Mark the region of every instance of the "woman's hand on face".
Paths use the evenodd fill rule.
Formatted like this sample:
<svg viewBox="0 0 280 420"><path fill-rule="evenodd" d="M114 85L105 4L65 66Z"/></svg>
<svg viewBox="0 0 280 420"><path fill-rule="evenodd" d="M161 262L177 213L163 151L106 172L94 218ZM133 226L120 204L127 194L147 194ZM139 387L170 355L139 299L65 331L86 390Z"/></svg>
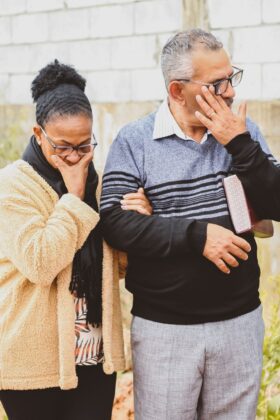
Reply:
<svg viewBox="0 0 280 420"><path fill-rule="evenodd" d="M124 194L122 201L121 199L121 206L123 210L131 210L136 211L141 214L149 216L152 214L152 210L153 210L149 201L144 192L144 188L139 188L137 192L135 193Z"/></svg>
<svg viewBox="0 0 280 420"><path fill-rule="evenodd" d="M246 132L246 103L242 103L239 107L238 113L234 114L223 98L219 95L214 95L214 88L210 87L210 89L203 85L202 89L203 97L197 94L196 99L203 112L196 111L195 115L204 126L208 128L219 143L225 145L238 135Z"/></svg>
<svg viewBox="0 0 280 420"><path fill-rule="evenodd" d="M93 158L93 150L83 156L76 164L71 165L67 164L67 162L57 155L52 155L52 159L56 167L60 172L63 178L66 187L69 193L75 195L82 200L84 199L85 189L86 182L88 174L88 167Z"/></svg>

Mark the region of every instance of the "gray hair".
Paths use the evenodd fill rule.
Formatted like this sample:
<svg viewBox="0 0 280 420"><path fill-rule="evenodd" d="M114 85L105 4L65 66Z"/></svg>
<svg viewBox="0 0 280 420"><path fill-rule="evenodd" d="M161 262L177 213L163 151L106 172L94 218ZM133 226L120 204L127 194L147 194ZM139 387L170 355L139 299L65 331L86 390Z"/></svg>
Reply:
<svg viewBox="0 0 280 420"><path fill-rule="evenodd" d="M193 29L188 31L180 32L175 35L170 39L167 42L163 48L161 56L161 66L166 86L167 87L172 80L181 79L191 79L193 71L191 54L195 50L201 48L212 50L217 50L222 48L223 44L215 38L212 34L201 29Z"/></svg>

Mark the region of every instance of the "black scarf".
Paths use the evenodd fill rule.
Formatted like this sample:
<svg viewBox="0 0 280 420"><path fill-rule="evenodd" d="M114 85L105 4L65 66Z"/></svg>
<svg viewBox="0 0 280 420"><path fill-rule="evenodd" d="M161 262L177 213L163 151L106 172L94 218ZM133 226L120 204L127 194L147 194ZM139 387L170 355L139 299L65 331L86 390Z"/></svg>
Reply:
<svg viewBox="0 0 280 420"><path fill-rule="evenodd" d="M102 236L99 222L96 227L90 233L87 239L82 247L75 255L73 263L72 276L69 290L78 297L85 297L87 306L87 321L93 325L98 325L101 323L102 309L102 264L103 257L102 242ZM32 136L23 154L22 159L29 163L33 168L56 192L60 197L67 192L61 173L49 164L44 155L34 136ZM84 202L88 204L93 209L98 213L98 206L96 196L96 191L98 183L98 177L92 161L89 166L88 175L86 183Z"/></svg>

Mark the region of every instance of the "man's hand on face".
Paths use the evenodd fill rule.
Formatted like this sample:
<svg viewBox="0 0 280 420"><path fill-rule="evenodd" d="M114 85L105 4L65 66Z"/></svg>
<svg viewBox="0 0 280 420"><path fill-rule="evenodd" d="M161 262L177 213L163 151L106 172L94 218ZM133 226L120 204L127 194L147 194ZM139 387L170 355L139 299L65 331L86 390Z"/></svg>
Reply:
<svg viewBox="0 0 280 420"><path fill-rule="evenodd" d="M251 249L250 244L242 238L236 235L231 231L221 226L214 224L209 223L207 226L207 236L206 243L204 248L203 255L205 257L215 264L219 270L224 273L229 274L230 270L228 266L232 267L236 267L240 264L236 258L246 261L248 258L248 253Z"/></svg>
<svg viewBox="0 0 280 420"><path fill-rule="evenodd" d="M223 98L214 94L214 89L203 86L202 91L203 96L197 94L196 99L203 112L196 111L195 115L202 124L209 129L218 142L225 145L238 135L246 132L246 103L242 103L239 107L238 113L234 114Z"/></svg>

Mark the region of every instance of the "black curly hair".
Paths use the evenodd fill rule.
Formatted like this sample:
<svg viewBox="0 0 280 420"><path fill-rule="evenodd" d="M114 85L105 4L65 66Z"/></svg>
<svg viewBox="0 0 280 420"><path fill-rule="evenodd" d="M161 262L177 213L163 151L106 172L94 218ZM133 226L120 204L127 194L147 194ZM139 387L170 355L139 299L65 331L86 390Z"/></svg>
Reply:
<svg viewBox="0 0 280 420"><path fill-rule="evenodd" d="M36 105L36 122L43 127L52 118L60 116L84 114L92 119L92 109L89 101L84 92L86 84L86 80L72 67L61 63L56 58L54 62L49 64L40 70L38 74L33 81L31 87L32 97Z"/></svg>

